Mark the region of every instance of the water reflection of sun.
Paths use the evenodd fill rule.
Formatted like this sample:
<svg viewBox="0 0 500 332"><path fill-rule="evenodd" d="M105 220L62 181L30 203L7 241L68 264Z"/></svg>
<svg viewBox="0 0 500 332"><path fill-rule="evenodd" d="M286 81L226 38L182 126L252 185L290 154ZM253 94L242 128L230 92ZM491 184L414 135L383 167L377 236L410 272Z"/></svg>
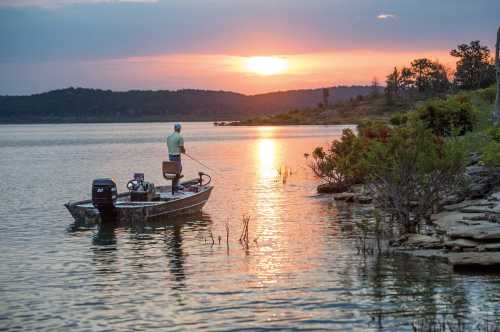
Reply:
<svg viewBox="0 0 500 332"><path fill-rule="evenodd" d="M261 139L258 144L258 152L259 168L260 178L264 180L276 177L278 174L276 164L276 142L272 139Z"/></svg>
<svg viewBox="0 0 500 332"><path fill-rule="evenodd" d="M251 213L250 237L256 241L251 243L248 264L244 266L246 274L257 277L248 281L248 287L263 287L267 284L274 284L295 278L299 273L313 269L313 264L309 261L309 257L314 257L322 242L317 238L319 233L316 229L312 229L306 218L290 217L294 215L304 216L301 212L305 207L297 205L294 196L294 189L287 188L280 179L280 168L284 163L288 149L281 138L277 138L280 129L273 127L258 127L257 132L257 139L252 142L252 165L255 175L250 193L246 198L246 203L254 209ZM299 151L307 150L298 144L293 147ZM293 153L300 155L294 149Z"/></svg>

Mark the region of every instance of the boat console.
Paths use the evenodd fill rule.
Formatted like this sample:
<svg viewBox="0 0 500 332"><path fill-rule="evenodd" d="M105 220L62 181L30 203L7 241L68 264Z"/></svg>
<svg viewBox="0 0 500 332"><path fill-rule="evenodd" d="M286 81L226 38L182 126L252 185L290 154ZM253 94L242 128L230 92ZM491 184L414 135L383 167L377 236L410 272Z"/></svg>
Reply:
<svg viewBox="0 0 500 332"><path fill-rule="evenodd" d="M152 201L159 200L159 195L157 195L155 188L154 183L145 181L144 178L144 173L134 173L134 179L129 181L127 184L127 189L129 189L130 195L130 201L135 202L147 202Z"/></svg>

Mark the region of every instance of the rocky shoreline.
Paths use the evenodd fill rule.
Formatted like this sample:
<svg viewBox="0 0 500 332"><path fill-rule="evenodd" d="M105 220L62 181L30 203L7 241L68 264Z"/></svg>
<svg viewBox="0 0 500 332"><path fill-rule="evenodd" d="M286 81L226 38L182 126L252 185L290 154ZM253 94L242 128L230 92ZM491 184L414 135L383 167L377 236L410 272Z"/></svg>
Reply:
<svg viewBox="0 0 500 332"><path fill-rule="evenodd" d="M473 156L470 166L466 168L466 178L468 182L467 190L461 193L456 193L446 198L443 202L440 212L432 215L430 219L432 232L425 235L418 234L409 236L406 240L398 242L400 250L409 250L410 254L426 257L437 257L445 259L454 267L460 268L465 267L500 267L500 189L498 185L500 172L498 168L489 168L477 164L478 157Z"/></svg>
<svg viewBox="0 0 500 332"><path fill-rule="evenodd" d="M425 257L437 257L445 259L455 267L463 267L500 266L500 187L485 198L472 200L465 200L459 203L443 206L443 211L431 216L433 234L426 235L420 234L414 234L402 239L394 245L400 250L415 255Z"/></svg>
<svg viewBox="0 0 500 332"><path fill-rule="evenodd" d="M465 177L468 184L463 192L451 194L442 201L438 213L432 214L423 234L411 234L389 242L395 252L408 254L420 257L435 258L446 261L455 268L497 268L500 272L500 168L494 169L479 165L477 156L471 156L471 163L466 169ZM347 192L333 193L333 199L354 203L365 204L372 203L371 195L364 190L362 186L356 186ZM324 192L332 188L324 185L317 191Z"/></svg>

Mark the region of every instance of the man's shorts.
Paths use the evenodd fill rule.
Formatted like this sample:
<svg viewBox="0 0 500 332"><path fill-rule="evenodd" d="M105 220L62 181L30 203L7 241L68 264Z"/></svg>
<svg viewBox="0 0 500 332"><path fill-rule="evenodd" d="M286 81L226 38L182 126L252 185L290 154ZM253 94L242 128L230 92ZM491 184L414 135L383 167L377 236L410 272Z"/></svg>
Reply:
<svg viewBox="0 0 500 332"><path fill-rule="evenodd" d="M173 161L177 163L180 171L179 172L180 175L182 172L182 166L181 159L181 155L170 155L169 153L169 161Z"/></svg>

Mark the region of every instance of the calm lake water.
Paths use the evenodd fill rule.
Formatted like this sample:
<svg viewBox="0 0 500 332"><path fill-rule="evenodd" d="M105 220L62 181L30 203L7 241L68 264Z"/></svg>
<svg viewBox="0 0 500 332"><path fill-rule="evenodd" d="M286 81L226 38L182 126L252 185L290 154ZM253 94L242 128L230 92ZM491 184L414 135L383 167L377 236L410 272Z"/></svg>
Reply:
<svg viewBox="0 0 500 332"><path fill-rule="evenodd" d="M164 137L171 124L137 124L39 125L0 126L0 315L0 330L91 331L176 330L311 329L367 331L374 330L411 330L410 322L424 316L456 315L474 321L494 318L500 310L500 275L454 274L446 264L401 256L361 256L356 254L352 222L368 214L366 208L336 204L329 195L319 196L314 193L317 182L308 171L303 154L338 137L343 126L248 127L226 128L204 123L185 124L183 129L188 152L216 170L213 174L215 189L202 214L189 219L184 225L147 225L130 229L116 228L104 229L76 227L62 203L89 198L92 179L113 176L122 192L134 172L144 172L147 179L161 185L161 162L166 156ZM238 242L243 214L251 216L249 231L250 247L242 247ZM203 168L185 158L184 172L188 179ZM229 249L225 241L226 223L229 227ZM210 234L216 239L213 246Z"/></svg>

